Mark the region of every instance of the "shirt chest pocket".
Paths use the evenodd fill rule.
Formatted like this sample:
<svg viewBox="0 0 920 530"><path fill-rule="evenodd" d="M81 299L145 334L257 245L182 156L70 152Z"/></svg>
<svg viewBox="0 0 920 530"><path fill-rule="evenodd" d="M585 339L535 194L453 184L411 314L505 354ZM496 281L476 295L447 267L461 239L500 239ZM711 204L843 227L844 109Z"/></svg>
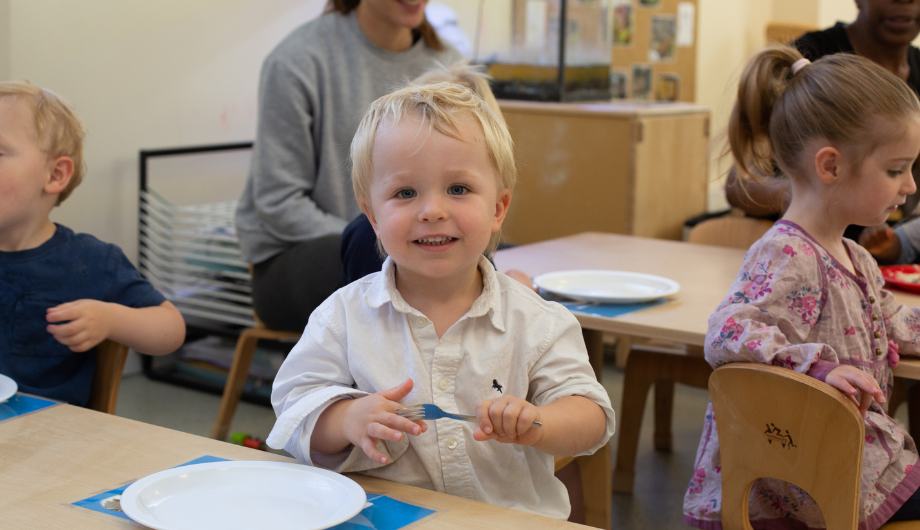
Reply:
<svg viewBox="0 0 920 530"><path fill-rule="evenodd" d="M27 296L16 301L13 313L12 332L12 356L41 357L61 357L71 355L69 348L58 342L46 329L48 323L46 319L47 309L59 304L55 302Z"/></svg>

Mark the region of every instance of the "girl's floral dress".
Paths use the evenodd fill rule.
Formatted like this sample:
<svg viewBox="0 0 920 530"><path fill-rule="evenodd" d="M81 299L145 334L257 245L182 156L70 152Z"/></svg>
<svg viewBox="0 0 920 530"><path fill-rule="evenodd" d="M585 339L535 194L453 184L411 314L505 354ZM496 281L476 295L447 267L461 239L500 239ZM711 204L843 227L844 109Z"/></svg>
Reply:
<svg viewBox="0 0 920 530"><path fill-rule="evenodd" d="M899 306L892 295L883 289L884 282L872 256L855 242L844 240L857 274L852 274L800 227L782 219L752 246L729 293L710 318L705 345L705 358L714 367L737 361L758 362L782 366L823 380L829 371L840 364L852 365L871 374L889 397L893 382L891 367L897 365L899 353L920 354L920 310ZM920 485L920 469L913 469L919 457L913 439L887 413L887 401L883 406L873 403L865 421L865 443L860 504L860 530L874 530L887 521ZM695 463L695 472L684 499L685 523L705 529L721 529L721 488L719 443L713 410L710 402ZM750 498L750 514L753 528L825 528L824 520L815 502L802 489L775 479L758 479Z"/></svg>

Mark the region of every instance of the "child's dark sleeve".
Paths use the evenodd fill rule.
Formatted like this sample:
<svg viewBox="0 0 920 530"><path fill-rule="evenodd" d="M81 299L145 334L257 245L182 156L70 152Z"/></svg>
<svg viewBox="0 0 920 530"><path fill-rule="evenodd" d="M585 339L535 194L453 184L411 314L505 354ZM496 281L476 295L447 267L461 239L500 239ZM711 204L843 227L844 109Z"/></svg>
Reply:
<svg viewBox="0 0 920 530"><path fill-rule="evenodd" d="M159 291L148 281L141 276L139 272L127 258L119 247L115 245L109 245L110 249L107 258L105 280L109 286L105 302L115 303L133 308L140 308L158 306L162 304L166 299L163 294Z"/></svg>

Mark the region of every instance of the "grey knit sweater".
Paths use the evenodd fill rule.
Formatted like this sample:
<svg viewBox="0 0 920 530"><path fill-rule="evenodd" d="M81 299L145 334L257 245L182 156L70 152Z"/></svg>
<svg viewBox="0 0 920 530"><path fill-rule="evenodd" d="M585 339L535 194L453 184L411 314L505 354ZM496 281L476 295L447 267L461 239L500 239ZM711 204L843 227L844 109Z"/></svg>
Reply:
<svg viewBox="0 0 920 530"><path fill-rule="evenodd" d="M446 65L460 59L459 53L449 46L442 53L427 47L421 39L405 52L391 52L378 47L367 38L351 15L328 14L301 26L284 39L264 61L260 79L258 128L249 177L236 213L236 225L244 257L251 263L259 263L274 256L297 243L320 236L338 233L360 212L353 194L350 178L349 152L351 140L366 109L373 101L440 63Z"/></svg>

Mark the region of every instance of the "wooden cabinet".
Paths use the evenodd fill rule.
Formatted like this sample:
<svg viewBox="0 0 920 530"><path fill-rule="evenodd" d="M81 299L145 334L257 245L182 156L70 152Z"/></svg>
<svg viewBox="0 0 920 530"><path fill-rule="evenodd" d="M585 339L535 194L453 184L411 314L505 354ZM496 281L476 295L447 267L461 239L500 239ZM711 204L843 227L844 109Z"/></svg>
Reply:
<svg viewBox="0 0 920 530"><path fill-rule="evenodd" d="M504 100L499 103L514 141L519 176L503 231L505 241L522 244L588 231L599 231L680 240L684 221L706 211L709 147L709 111L705 106L683 103L656 103L629 101L585 103L539 103Z"/></svg>

